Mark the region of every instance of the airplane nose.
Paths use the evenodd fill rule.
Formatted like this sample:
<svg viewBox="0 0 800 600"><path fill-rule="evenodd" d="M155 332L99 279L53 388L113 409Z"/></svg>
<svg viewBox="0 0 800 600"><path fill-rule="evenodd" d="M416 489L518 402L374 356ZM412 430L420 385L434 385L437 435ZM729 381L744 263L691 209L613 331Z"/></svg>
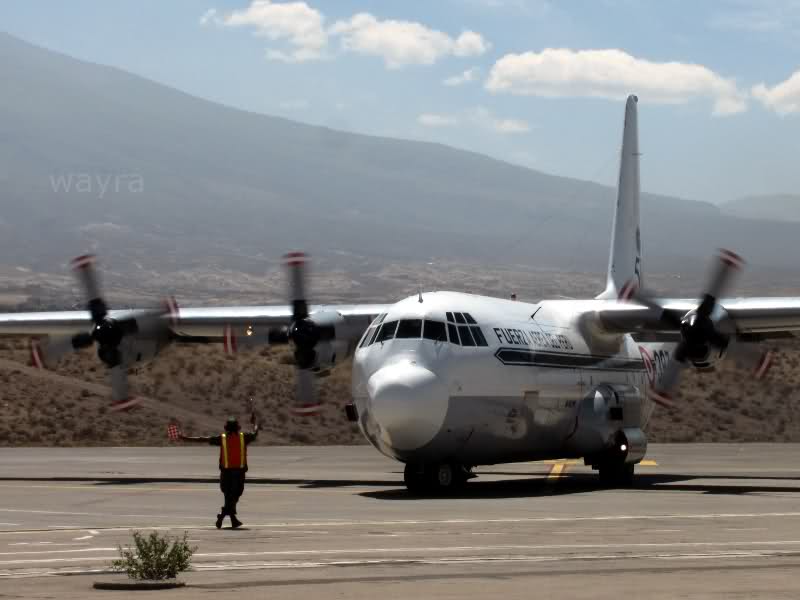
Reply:
<svg viewBox="0 0 800 600"><path fill-rule="evenodd" d="M447 409L448 399L446 386L432 371L409 362L402 362L384 367L375 372L369 379L367 387L373 416L380 429L385 442L397 450L413 450L423 446L434 438L444 422Z"/></svg>

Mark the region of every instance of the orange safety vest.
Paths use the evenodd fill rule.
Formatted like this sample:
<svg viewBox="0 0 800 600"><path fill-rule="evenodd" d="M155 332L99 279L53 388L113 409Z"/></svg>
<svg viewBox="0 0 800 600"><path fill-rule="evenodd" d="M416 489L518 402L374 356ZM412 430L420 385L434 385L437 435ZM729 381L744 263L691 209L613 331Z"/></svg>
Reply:
<svg viewBox="0 0 800 600"><path fill-rule="evenodd" d="M247 451L245 441L245 434L239 431L238 436L223 433L221 437L220 462L221 468L247 468Z"/></svg>

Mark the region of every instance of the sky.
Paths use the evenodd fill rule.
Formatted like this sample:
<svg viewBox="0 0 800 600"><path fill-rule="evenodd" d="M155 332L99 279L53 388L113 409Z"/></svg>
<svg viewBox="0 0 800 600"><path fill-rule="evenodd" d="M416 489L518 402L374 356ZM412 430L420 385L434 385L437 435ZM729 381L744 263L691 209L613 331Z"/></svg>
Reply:
<svg viewBox="0 0 800 600"><path fill-rule="evenodd" d="M648 191L719 203L750 194L800 193L800 0L670 0L314 0L289 2L274 0L71 0L6 0L0 4L0 29L36 44L89 61L115 66L207 99L235 107L349 131L438 142L554 174L614 184L616 177L624 102L628 93L638 94L642 163L642 186Z"/></svg>

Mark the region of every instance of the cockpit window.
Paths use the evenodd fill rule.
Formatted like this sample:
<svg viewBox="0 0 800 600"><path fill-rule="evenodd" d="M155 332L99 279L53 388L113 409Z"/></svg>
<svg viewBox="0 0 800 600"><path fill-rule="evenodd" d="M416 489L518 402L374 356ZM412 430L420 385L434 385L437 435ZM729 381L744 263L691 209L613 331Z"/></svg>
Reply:
<svg viewBox="0 0 800 600"><path fill-rule="evenodd" d="M462 324L466 323L466 321L461 313L454 313L455 319L457 323Z"/></svg>
<svg viewBox="0 0 800 600"><path fill-rule="evenodd" d="M377 327L374 327L367 343L367 346L372 345L375 341L375 339L379 330L380 330L380 326L375 326Z"/></svg>
<svg viewBox="0 0 800 600"><path fill-rule="evenodd" d="M487 340L485 338L480 327L474 325L469 328L472 335L477 346L488 346Z"/></svg>
<svg viewBox="0 0 800 600"><path fill-rule="evenodd" d="M395 335L398 323L397 321L390 321L392 322L387 322L382 325L375 339L375 343L382 342L392 339Z"/></svg>
<svg viewBox="0 0 800 600"><path fill-rule="evenodd" d="M477 323L472 316L468 313L463 313L463 315L467 323L470 324L476 325Z"/></svg>
<svg viewBox="0 0 800 600"><path fill-rule="evenodd" d="M361 348L367 345L370 339L375 333L375 327L370 327L364 334L358 348Z"/></svg>
<svg viewBox="0 0 800 600"><path fill-rule="evenodd" d="M448 322L454 322L453 312L446 312L446 318Z"/></svg>
<svg viewBox="0 0 800 600"><path fill-rule="evenodd" d="M411 339L421 337L422 329L422 319L405 319L400 321L397 329L396 338Z"/></svg>
<svg viewBox="0 0 800 600"><path fill-rule="evenodd" d="M457 345L461 345L460 344L458 333L455 325L451 323L447 323L448 332L449 334L450 342Z"/></svg>
<svg viewBox="0 0 800 600"><path fill-rule="evenodd" d="M471 334L468 326L465 325L457 327L461 342L461 345L466 346L474 346L476 345Z"/></svg>
<svg viewBox="0 0 800 600"><path fill-rule="evenodd" d="M445 324L442 322L430 320L424 320L423 337L430 340L446 342L447 338Z"/></svg>

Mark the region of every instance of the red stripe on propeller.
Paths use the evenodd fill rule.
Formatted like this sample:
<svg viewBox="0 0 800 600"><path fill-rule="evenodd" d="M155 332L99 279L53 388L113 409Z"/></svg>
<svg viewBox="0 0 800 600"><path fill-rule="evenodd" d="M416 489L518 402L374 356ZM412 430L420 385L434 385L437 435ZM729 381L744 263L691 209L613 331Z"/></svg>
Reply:
<svg viewBox="0 0 800 600"><path fill-rule="evenodd" d="M111 403L110 408L113 411L121 411L129 409L141 403L144 399L137 397L133 397Z"/></svg>
<svg viewBox="0 0 800 600"><path fill-rule="evenodd" d="M770 368L772 364L772 359L773 353L770 351L766 351L763 355L755 371L754 375L756 379L760 379L764 377Z"/></svg>
<svg viewBox="0 0 800 600"><path fill-rule="evenodd" d="M657 404L665 408L674 408L674 404L671 397L668 395L657 392L654 390L649 390L649 397Z"/></svg>
<svg viewBox="0 0 800 600"><path fill-rule="evenodd" d="M84 269L90 266L96 262L96 256L89 254L77 257L71 261L71 267L76 270Z"/></svg>
<svg viewBox="0 0 800 600"><path fill-rule="evenodd" d="M33 366L39 369L44 369L44 362L42 359L40 351L40 344L38 340L34 339L30 341L30 346L31 362Z"/></svg>
<svg viewBox="0 0 800 600"><path fill-rule="evenodd" d="M320 404L306 404L308 405L296 406L291 408L291 412L299 416L317 416L322 405Z"/></svg>
<svg viewBox="0 0 800 600"><path fill-rule="evenodd" d="M720 249L720 257L723 262L728 265L738 269L742 268L744 266L745 262L743 258L734 252L724 249Z"/></svg>
<svg viewBox="0 0 800 600"><path fill-rule="evenodd" d="M286 264L290 266L297 266L303 264L307 261L307 255L303 252L290 252L285 255Z"/></svg>

